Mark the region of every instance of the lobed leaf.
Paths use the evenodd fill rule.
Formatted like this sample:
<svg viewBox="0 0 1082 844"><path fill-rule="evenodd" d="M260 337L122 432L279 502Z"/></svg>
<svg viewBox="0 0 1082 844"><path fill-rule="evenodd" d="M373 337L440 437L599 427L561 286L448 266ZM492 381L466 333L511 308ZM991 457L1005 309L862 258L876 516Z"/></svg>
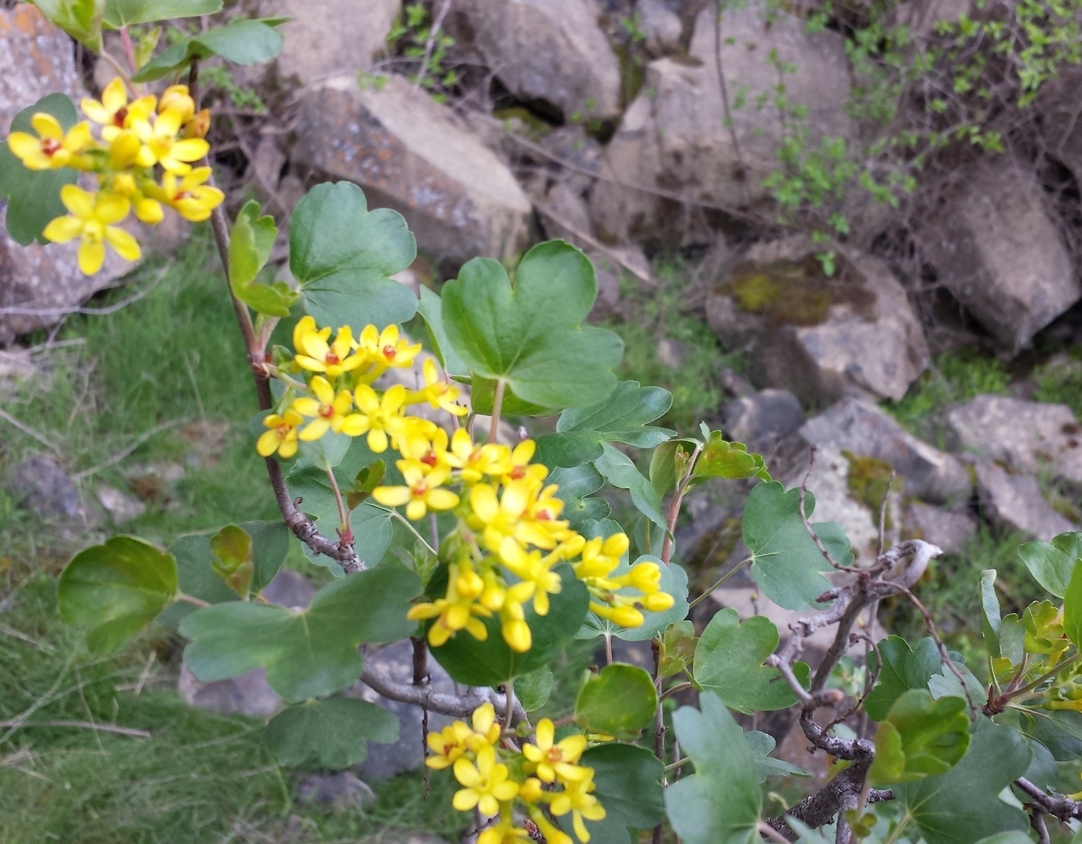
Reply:
<svg viewBox="0 0 1082 844"><path fill-rule="evenodd" d="M386 744L397 742L399 735L399 720L393 713L375 704L351 696L309 701L286 708L268 723L263 733L263 742L281 765L298 766L313 762L323 769L341 770L360 763L366 757L368 741Z"/></svg>
<svg viewBox="0 0 1082 844"><path fill-rule="evenodd" d="M658 704L657 690L649 673L641 667L622 663L611 663L598 672L586 671L577 693L574 708L575 723L588 732L608 734L618 739L631 740L638 738L642 730L652 723Z"/></svg>
<svg viewBox="0 0 1082 844"><path fill-rule="evenodd" d="M190 66L193 60L219 56L235 64L246 66L270 61L280 53L282 46L282 37L273 26L264 21L249 19L237 19L219 27L214 27L182 39L165 50L142 67L133 77L134 82L148 82L167 76Z"/></svg>
<svg viewBox="0 0 1082 844"><path fill-rule="evenodd" d="M968 746L970 721L965 711L967 702L961 697L941 697L935 701L927 690L913 689L905 692L894 702L886 718L877 728L875 739L876 754L868 773L868 783L879 786L919 780L948 771L962 758Z"/></svg>

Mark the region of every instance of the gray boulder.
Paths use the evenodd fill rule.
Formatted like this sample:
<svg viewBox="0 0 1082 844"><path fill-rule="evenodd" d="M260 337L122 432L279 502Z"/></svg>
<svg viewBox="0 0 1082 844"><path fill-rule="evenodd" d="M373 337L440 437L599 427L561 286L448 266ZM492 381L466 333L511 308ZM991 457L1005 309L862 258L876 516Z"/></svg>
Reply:
<svg viewBox="0 0 1082 844"><path fill-rule="evenodd" d="M858 399L846 399L825 412L809 420L800 431L809 444L846 449L857 455L872 457L890 464L904 481L904 493L932 502L941 503L970 497L972 487L967 470L957 458L933 448L907 432L887 413L870 402Z"/></svg>
<svg viewBox="0 0 1082 844"><path fill-rule="evenodd" d="M904 509L904 537L922 539L941 548L945 553L959 553L978 530L978 520L968 512L949 510L916 501L909 501Z"/></svg>
<svg viewBox="0 0 1082 844"><path fill-rule="evenodd" d="M1000 462L1015 472L1032 474L1047 470L1054 477L1082 483L1082 425L1066 405L1031 402L1000 395L981 395L949 412L948 422L966 450L990 460Z"/></svg>
<svg viewBox="0 0 1082 844"><path fill-rule="evenodd" d="M744 351L752 363L750 375L757 386L788 389L806 405L828 404L849 393L899 400L927 365L928 351L921 327L908 302L905 291L884 263L856 252L847 258L839 253L836 276L826 277L814 254L820 250L804 235L754 246L725 282L714 287L706 299L707 321L726 349Z"/></svg>
<svg viewBox="0 0 1082 844"><path fill-rule="evenodd" d="M1066 65L1060 69L1058 78L1044 84L1036 105L1040 115L1039 127L1046 154L1060 161L1070 170L1078 183L1082 185L1082 122L1079 118L1079 92L1082 88L1082 67Z"/></svg>
<svg viewBox="0 0 1082 844"><path fill-rule="evenodd" d="M662 0L639 0L637 7L639 29L643 36L644 47L651 56L657 57L678 52L681 46L681 39L683 32L683 23L679 14Z"/></svg>
<svg viewBox="0 0 1082 844"><path fill-rule="evenodd" d="M825 136L849 135L851 125L844 108L850 90L843 38L835 32L806 33L803 20L778 9L768 25L762 0L725 7L718 42L712 3L697 15L689 57L659 59L648 66L646 83L607 148L601 181L592 195L592 210L598 231L615 239L644 240L662 245L708 241L707 230L680 209L748 206L768 197L761 180L778 167L776 149L787 130L772 99L779 80L771 55L799 70L784 77L788 102L809 108L806 120L809 142L815 146ZM730 108L727 116L718 67L718 53Z"/></svg>
<svg viewBox="0 0 1082 844"><path fill-rule="evenodd" d="M1058 317L1082 297L1082 286L1055 222L1047 210L1042 190L1030 166L1002 157L984 157L957 175L957 186L942 209L919 234L921 246L935 268L940 281L1008 352L1015 353L1029 344L1035 333Z"/></svg>
<svg viewBox="0 0 1082 844"><path fill-rule="evenodd" d="M799 430L806 420L798 399L786 390L766 389L749 396L735 399L725 404L722 409L723 427L728 439L747 444L750 449L757 451L769 450L783 439Z"/></svg>
<svg viewBox="0 0 1082 844"><path fill-rule="evenodd" d="M17 243L6 232L6 209L0 208L0 344L10 343L16 336L56 323L96 292L107 287L133 266L109 251L105 266L98 274L89 277L82 274L77 263L78 241L43 246L34 242L25 247ZM10 9L0 9L0 66L6 69L0 76L0 132L5 138L15 115L51 92L62 92L77 102L85 94L79 73L75 66L73 44L68 36L43 18L36 8L29 4L19 4Z"/></svg>
<svg viewBox="0 0 1082 844"><path fill-rule="evenodd" d="M620 112L620 70L618 61L606 39L587 0L517 0L513 2L493 2L489 0L456 0L454 11L466 19L466 29L472 33L472 43L495 74L518 99L530 101L544 101L568 119L577 114L582 118L614 119Z"/></svg>
<svg viewBox="0 0 1082 844"><path fill-rule="evenodd" d="M314 3L303 0L263 0L259 12L264 16L287 16L293 18L280 27L284 45L276 61L279 79L296 79L303 86L309 86L332 76L368 70L379 53L385 49L387 37L397 16L401 13L401 0L366 0L362 3L345 0L324 0Z"/></svg>
<svg viewBox="0 0 1082 844"><path fill-rule="evenodd" d="M78 490L68 475L53 459L46 457L33 457L22 462L15 470L5 484L5 488L17 505L45 519L55 519L87 523L91 522L91 515Z"/></svg>
<svg viewBox="0 0 1082 844"><path fill-rule="evenodd" d="M301 102L300 134L293 152L293 161L329 178L350 180L365 189L371 207L388 206L405 215L421 249L459 264L479 254L504 260L522 251L530 239L531 205L507 167L456 118L451 107L437 103L402 76L391 76L384 87L360 89L354 76L337 77L303 95Z"/></svg>
<svg viewBox="0 0 1082 844"><path fill-rule="evenodd" d="M1047 541L1062 533L1077 530L1078 526L1053 509L1042 495L1036 478L1030 475L1012 475L997 464L981 461L976 466L977 483L982 515L989 521L1004 529L1020 531L1037 539Z"/></svg>

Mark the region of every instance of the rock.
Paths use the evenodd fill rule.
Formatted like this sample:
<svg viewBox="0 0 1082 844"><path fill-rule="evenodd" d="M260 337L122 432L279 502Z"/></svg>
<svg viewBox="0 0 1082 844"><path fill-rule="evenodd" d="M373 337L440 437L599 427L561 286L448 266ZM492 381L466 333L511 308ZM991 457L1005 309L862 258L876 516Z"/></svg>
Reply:
<svg viewBox="0 0 1082 844"><path fill-rule="evenodd" d="M776 8L768 25L764 0L751 0L747 3L726 5L722 19L720 54L731 105L739 94L746 102L726 115L715 53L715 4L709 4L697 17L689 57L660 59L648 65L645 84L607 148L600 181L594 191L590 205L599 234L613 240L639 240L650 245L669 246L711 241L707 227L690 227L685 208L745 207L769 196L761 181L778 167L776 149L786 130L772 101L779 75L769 56L798 67L797 73L784 77L789 103L808 107L806 122L809 143L816 146L824 136L848 136L851 124L844 109L849 93L849 75L842 36L832 30L808 35L802 19Z"/></svg>
<svg viewBox="0 0 1082 844"><path fill-rule="evenodd" d="M291 609L302 609L308 606L317 589L309 580L302 575L289 569L280 569L263 590L263 597L272 603Z"/></svg>
<svg viewBox="0 0 1082 844"><path fill-rule="evenodd" d="M1035 105L1039 116L1038 126L1045 153L1065 165L1071 171L1077 183L1082 184L1082 121L1078 120L1079 97L1078 93L1082 84L1082 68L1067 63L1059 69L1058 77L1041 85L1041 93Z"/></svg>
<svg viewBox="0 0 1082 844"><path fill-rule="evenodd" d="M550 239L565 239L580 248L587 249L589 244L582 238L582 234L592 239L592 229L588 207L585 201L571 186L564 182L557 182L548 191L539 207L542 228L546 237Z"/></svg>
<svg viewBox="0 0 1082 844"><path fill-rule="evenodd" d="M753 246L726 282L715 286L706 299L707 322L727 350L744 352L751 363L750 375L756 386L788 389L806 406L832 403L848 393L899 400L927 366L928 352L924 335L903 288L885 264L870 256L855 252L847 257L838 251L836 275L827 278L815 254L820 251L807 236L800 235Z"/></svg>
<svg viewBox="0 0 1082 844"><path fill-rule="evenodd" d="M905 506L903 537L921 539L940 547L946 553L960 553L968 541L977 533L978 520L968 513L949 510L915 501L911 501Z"/></svg>
<svg viewBox="0 0 1082 844"><path fill-rule="evenodd" d="M735 399L726 403L722 408L723 428L729 440L745 443L753 451L769 450L783 439L797 431L804 423L805 417L799 402L793 394L785 390L767 389L746 397Z"/></svg>
<svg viewBox="0 0 1082 844"><path fill-rule="evenodd" d="M1078 526L1054 510L1042 496L1037 480L1032 475L1012 475L996 464L982 461L976 464L977 484L982 516L1003 528L1020 531L1037 539L1047 541L1062 533L1078 530Z"/></svg>
<svg viewBox="0 0 1082 844"><path fill-rule="evenodd" d="M810 444L846 449L857 455L872 457L890 464L904 480L904 494L937 503L943 503L970 497L972 487L967 470L958 459L928 445L907 432L887 413L869 402L857 399L847 399L808 421L800 432Z"/></svg>
<svg viewBox="0 0 1082 844"><path fill-rule="evenodd" d="M366 0L362 3L340 0L329 2L311 3L304 0L263 0L260 10L262 16L288 16L293 19L279 27L283 38L283 48L277 59L278 78L295 79L305 88L332 76L368 70L379 53L384 51L387 37L401 9L401 0Z"/></svg>
<svg viewBox="0 0 1082 844"><path fill-rule="evenodd" d="M268 719L279 711L284 703L269 685L264 668L257 668L230 679L210 682L204 682L195 677L186 663L182 663L177 688L178 696L188 705L208 711L223 714L239 714L257 718Z"/></svg>
<svg viewBox="0 0 1082 844"><path fill-rule="evenodd" d="M655 58L680 51L683 23L679 14L667 6L664 0L639 0L637 25L644 37L643 44L648 53Z"/></svg>
<svg viewBox="0 0 1082 844"><path fill-rule="evenodd" d="M293 160L328 177L353 181L365 189L370 207L389 206L405 215L420 249L458 263L478 255L508 259L522 251L529 243L532 207L507 167L457 120L451 107L436 103L402 76L391 76L384 88L361 90L352 76L338 77L301 97L300 137L293 151Z"/></svg>
<svg viewBox="0 0 1082 844"><path fill-rule="evenodd" d="M101 484L97 489L96 494L99 502L116 525L120 525L137 518L145 512L146 506L142 501L108 484Z"/></svg>
<svg viewBox="0 0 1082 844"><path fill-rule="evenodd" d="M377 704L394 713L400 721L399 740L393 744L368 743L368 754L358 772L366 780L386 779L404 771L414 770L423 766L424 740L422 733L422 712L420 708L385 698L360 682L345 693ZM405 640L382 647L368 649L365 665L400 682L412 682L413 675L412 654L412 642ZM433 689L453 693L456 687L446 671L430 657L428 663ZM430 711L429 716L429 731L438 731L454 720Z"/></svg>
<svg viewBox="0 0 1082 844"><path fill-rule="evenodd" d="M1029 165L1001 157L985 157L957 175L957 190L950 191L947 203L919 234L920 242L940 281L1008 352L1015 353L1029 344L1034 334L1082 298L1082 283L1075 273L1072 260L1046 207L1042 190Z"/></svg>
<svg viewBox="0 0 1082 844"><path fill-rule="evenodd" d="M33 457L21 463L15 470L5 485L6 490L18 506L35 513L43 518L79 521L85 523L91 522L89 512L78 491L65 471L53 459L46 457Z"/></svg>
<svg viewBox="0 0 1082 844"><path fill-rule="evenodd" d="M540 163L557 168L556 175L559 180L566 183L572 190L581 194L592 186L601 168L601 162L604 151L599 142L587 133L581 124L567 124L549 133L536 144L544 152L544 158Z"/></svg>
<svg viewBox="0 0 1082 844"><path fill-rule="evenodd" d="M329 806L339 811L348 810L363 811L376 803L377 797L374 790L350 771L340 771L332 774L310 774L300 781L297 787L298 798L303 802Z"/></svg>
<svg viewBox="0 0 1082 844"><path fill-rule="evenodd" d="M541 101L569 121L575 114L584 119L613 120L620 112L620 70L618 61L600 28L587 0L516 0L512 2L493 2L489 0L458 0L453 9L466 20L466 27L472 34L472 43L501 82L521 101Z"/></svg>
<svg viewBox="0 0 1082 844"><path fill-rule="evenodd" d="M1024 401L1007 396L981 395L949 412L948 422L966 450L991 460L1001 462L1014 472L1032 474L1047 470L1054 477L1082 483L1082 425L1066 405Z"/></svg>
<svg viewBox="0 0 1082 844"><path fill-rule="evenodd" d="M133 267L108 249L105 266L98 274L89 277L82 274L77 263L78 243L21 246L9 236L6 229L6 209L0 209L0 344L10 343L16 336L56 323L92 295ZM76 102L84 95L80 76L75 66L73 43L67 35L44 19L31 4L18 4L14 9L0 9L0 66L7 69L0 77L0 132L6 137L12 120L18 113L52 92L64 92Z"/></svg>
<svg viewBox="0 0 1082 844"><path fill-rule="evenodd" d="M688 347L681 342L667 338L663 338L657 342L656 353L657 358L663 365L672 370L679 370L683 365L689 353Z"/></svg>

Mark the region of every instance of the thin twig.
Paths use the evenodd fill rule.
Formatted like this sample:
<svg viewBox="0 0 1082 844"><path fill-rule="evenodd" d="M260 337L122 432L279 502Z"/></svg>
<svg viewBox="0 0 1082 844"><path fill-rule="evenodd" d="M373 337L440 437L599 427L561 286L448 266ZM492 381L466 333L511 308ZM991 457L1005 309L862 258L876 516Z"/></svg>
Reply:
<svg viewBox="0 0 1082 844"><path fill-rule="evenodd" d="M73 480L82 480L92 476L124 460L147 441L156 435L166 430L186 423L188 419L179 419L161 424L141 435L127 447L113 456L103 463L90 469L79 472L72 475Z"/></svg>
<svg viewBox="0 0 1082 844"><path fill-rule="evenodd" d="M374 669L368 664L360 680L383 696L400 702L423 707L435 712L454 717L465 718L471 716L474 710L485 703L491 703L498 718L504 718L507 708L507 697L489 688L469 688L465 694L439 692L430 685L416 686L411 683L401 683ZM525 720L526 714L519 702L511 701L515 721Z"/></svg>
<svg viewBox="0 0 1082 844"><path fill-rule="evenodd" d="M13 719L0 721L0 728L8 728L19 729L31 727L48 727L55 728L64 727L88 729L100 732L105 732L140 738L150 738L152 733L139 729L120 727L108 724L99 724L92 722L72 720L58 720L32 721Z"/></svg>
<svg viewBox="0 0 1082 844"><path fill-rule="evenodd" d="M48 448L55 453L59 453L59 447L30 427L9 414L0 407L0 418L7 422Z"/></svg>
<svg viewBox="0 0 1082 844"><path fill-rule="evenodd" d="M430 61L435 43L449 9L453 0L444 0L434 19L425 44L423 56L415 87L418 91L421 87Z"/></svg>

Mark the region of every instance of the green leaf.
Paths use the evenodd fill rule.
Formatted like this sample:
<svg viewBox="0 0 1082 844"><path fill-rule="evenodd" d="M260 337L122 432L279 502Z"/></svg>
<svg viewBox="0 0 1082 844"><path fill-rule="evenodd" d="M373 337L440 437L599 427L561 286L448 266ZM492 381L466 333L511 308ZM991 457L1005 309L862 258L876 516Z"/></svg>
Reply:
<svg viewBox="0 0 1082 844"><path fill-rule="evenodd" d="M658 675L661 680L691 669L698 640L693 622L687 620L670 623L662 632L658 647Z"/></svg>
<svg viewBox="0 0 1082 844"><path fill-rule="evenodd" d="M649 829L662 822L665 815L664 793L660 783L662 764L653 753L643 748L627 744L612 743L595 746L583 752L580 764L594 769L595 795L604 807L608 818L625 826L637 829ZM593 828L588 820L587 829Z"/></svg>
<svg viewBox="0 0 1082 844"><path fill-rule="evenodd" d="M671 394L666 390L656 387L641 387L637 381L626 381L618 384L612 395L605 402L585 408L574 408L564 411L557 422L556 433L537 437L538 461L550 467L574 467L597 459L603 455L602 442L617 442L640 448L654 448L674 436L674 431L646 424L666 414L672 403Z"/></svg>
<svg viewBox="0 0 1082 844"><path fill-rule="evenodd" d="M93 52L101 54L103 48L101 32L104 12L106 7L106 0L33 0L33 4L40 10L43 16Z"/></svg>
<svg viewBox="0 0 1082 844"><path fill-rule="evenodd" d="M597 296L593 267L581 252L563 241L553 241L533 247L519 263L513 288L504 266L490 259L477 258L462 266L458 278L445 284L442 297L442 319L451 344L474 376L504 381L521 400L545 407L584 407L610 396L617 382L611 370L621 361L623 343L616 335L597 327L581 327Z"/></svg>
<svg viewBox="0 0 1082 844"><path fill-rule="evenodd" d="M237 525L227 525L218 531L209 541L212 557L212 567L219 576L242 600L247 600L254 575L254 567L252 555L252 539L249 534Z"/></svg>
<svg viewBox="0 0 1082 844"><path fill-rule="evenodd" d="M744 734L754 757L757 776L760 783L771 777L799 776L807 777L812 775L792 764L770 756L776 745L776 740L769 734L758 731L749 731Z"/></svg>
<svg viewBox="0 0 1082 844"><path fill-rule="evenodd" d="M981 571L981 606L983 639L990 655L994 657L1000 656L999 636L1001 625L1001 612L997 595L994 586L997 573L994 569Z"/></svg>
<svg viewBox="0 0 1082 844"><path fill-rule="evenodd" d="M606 518L611 512L609 504L604 499L588 497L604 486L604 479L592 463L573 468L552 470L546 481L558 485L557 496L566 503L561 517L568 520L572 529L579 530L587 521L599 521Z"/></svg>
<svg viewBox="0 0 1082 844"><path fill-rule="evenodd" d="M724 441L720 431L712 431L694 466L692 477L699 481L711 478L736 479L746 479L756 477L769 482L770 476L765 467L765 463L761 455L747 452L747 446L741 443Z"/></svg>
<svg viewBox="0 0 1082 844"><path fill-rule="evenodd" d="M273 27L262 21L239 18L223 26L211 28L183 39L165 50L145 65L132 79L136 82L153 81L188 67L194 58L203 59L218 55L235 64L246 66L270 61L280 53L282 45L282 37Z"/></svg>
<svg viewBox="0 0 1082 844"><path fill-rule="evenodd" d="M786 609L797 610L816 605L816 598L832 586L818 573L832 569L803 525L800 513L800 489L786 491L779 482L763 482L752 489L745 506L743 518L743 539L752 557L751 573L759 587L768 598ZM811 526L838 565L849 565L853 559L848 540L842 528L834 522L811 524ZM806 515L810 518L814 508L814 498L810 492L806 494Z"/></svg>
<svg viewBox="0 0 1082 844"><path fill-rule="evenodd" d="M664 531L667 529L666 519L661 512L659 499L648 479L641 474L632 460L609 443L602 443L603 455L593 464L610 485L629 491L636 509Z"/></svg>
<svg viewBox="0 0 1082 844"><path fill-rule="evenodd" d="M431 648L432 654L457 683L474 686L496 686L546 665L559 654L564 644L574 635L587 611L589 597L585 586L576 578L570 566L564 564L555 569L561 576L561 592L550 596L549 613L544 616L537 616L531 601L525 605L525 620L532 632L532 647L525 653L516 653L504 642L498 617L483 619L488 632L487 639L481 642L465 631L460 631L444 645ZM430 581L426 591L430 598L445 595L447 580L447 566L441 565Z"/></svg>
<svg viewBox="0 0 1082 844"><path fill-rule="evenodd" d="M313 762L323 769L342 770L363 761L367 754L367 741L387 744L396 742L399 737L399 720L394 714L380 706L351 696L309 701L284 709L267 724L263 736L264 743L281 765L294 767Z"/></svg>
<svg viewBox="0 0 1082 844"><path fill-rule="evenodd" d="M1082 756L1082 714L1071 710L1048 711L1037 709L1029 709L1022 717L1023 732L1048 749L1056 761L1070 761Z"/></svg>
<svg viewBox="0 0 1082 844"><path fill-rule="evenodd" d="M778 647L779 635L776 626L764 616L754 616L741 623L736 609L726 608L714 615L701 635L695 652L693 677L699 686L716 694L728 707L747 714L756 711L769 711L786 708L798 701L776 667L763 666L764 660ZM794 670L800 680L807 685L810 671L805 663L796 663Z"/></svg>
<svg viewBox="0 0 1082 844"><path fill-rule="evenodd" d="M357 646L362 642L391 642L409 636L417 627L405 618L411 599L421 590L417 575L397 565L385 565L336 580L319 590L306 610L296 612L282 607L240 602L214 605L191 613L181 621L180 634L192 640L185 650L185 659L196 677L206 682L230 678L260 666L266 667L268 683L287 703L330 695L354 683L361 675L362 661Z"/></svg>
<svg viewBox="0 0 1082 844"><path fill-rule="evenodd" d="M1026 830L1030 826L1026 813L1003 802L999 797L1000 792L1027 770L1031 753L1022 735L1012 728L999 726L986 718L980 718L972 735L969 748L959 763L947 773L895 787L894 796L901 800L928 844L968 844L982 837L1010 830Z"/></svg>
<svg viewBox="0 0 1082 844"><path fill-rule="evenodd" d="M453 378L460 380L469 380L469 373L465 364L454 350L447 336L442 317L442 301L439 294L423 285L420 290L420 299L418 311L424 320L435 355L446 372Z"/></svg>
<svg viewBox="0 0 1082 844"><path fill-rule="evenodd" d="M652 454L649 469L649 479L659 499L674 489L678 477L682 478L686 470L688 461L698 442L692 439L682 438L664 443L657 447Z"/></svg>
<svg viewBox="0 0 1082 844"><path fill-rule="evenodd" d="M62 572L58 584L59 611L64 620L72 624L91 627L86 641L92 653L109 653L120 649L150 624L175 597L178 588L176 563L173 556L138 538L116 535L100 545L90 547L75 555Z"/></svg>
<svg viewBox="0 0 1082 844"><path fill-rule="evenodd" d="M871 657L874 667L877 661L876 653L882 660L877 683L865 703L865 710L873 721L883 721L896 700L909 690L926 690L930 678L941 670L943 665L941 656L935 643L930 636L922 639L915 650L901 637L891 636L880 642Z"/></svg>
<svg viewBox="0 0 1082 844"><path fill-rule="evenodd" d="M76 182L77 174L72 168L38 171L28 170L11 151L6 143L0 142L0 199L8 196L5 223L8 234L19 244L25 246L36 240L40 243L47 243L41 233L52 219L68 214L60 198L61 187ZM66 132L79 119L74 105L65 94L55 93L48 95L17 114L11 123L10 132L21 131L37 136L30 121L35 113L44 112L56 118Z"/></svg>
<svg viewBox="0 0 1082 844"><path fill-rule="evenodd" d="M548 416L555 415L560 409L525 401L518 397L512 388L506 386L501 405L501 412L506 416ZM497 381L474 375L469 378L471 385L471 393L470 402L473 412L487 415L492 415Z"/></svg>
<svg viewBox="0 0 1082 844"><path fill-rule="evenodd" d="M357 334L369 323L380 328L410 320L416 311L417 299L408 287L393 280L390 276L407 268L416 257L415 240L401 215L389 209L368 210L364 193L355 184L342 182L316 185L296 206L290 222L290 268L305 297L305 310L322 326L338 327L349 324Z"/></svg>
<svg viewBox="0 0 1082 844"><path fill-rule="evenodd" d="M1077 563L1082 559L1082 532L1068 532L1055 537L1051 542L1035 541L1024 544L1018 549L1020 557L1038 583L1054 596L1061 598L1065 597L1068 585Z"/></svg>
<svg viewBox="0 0 1082 844"><path fill-rule="evenodd" d="M1064 633L1076 647L1082 648L1082 563L1078 563L1075 567L1070 579L1063 601L1063 629Z"/></svg>
<svg viewBox="0 0 1082 844"><path fill-rule="evenodd" d="M886 718L877 728L875 739L876 754L867 779L872 785L881 786L914 781L947 772L962 758L968 746L970 721L965 711L967 702L962 697L944 697L934 700L929 692L919 689L905 691L894 703Z"/></svg>
<svg viewBox="0 0 1082 844"><path fill-rule="evenodd" d="M520 675L514 679L515 694L527 713L535 711L545 705L550 696L553 685L554 675L548 668L543 666L525 674Z"/></svg>
<svg viewBox="0 0 1082 844"><path fill-rule="evenodd" d="M222 0L106 0L104 18L105 25L117 30L123 26L190 17L215 14L222 9L223 4Z"/></svg>
<svg viewBox="0 0 1082 844"><path fill-rule="evenodd" d="M680 744L695 764L695 775L684 777L665 790L665 802L668 818L676 834L687 844L752 844L759 840L758 831L762 799L754 757L741 729L720 699L708 691L700 697L701 712L689 707L682 707L673 714L673 726Z"/></svg>
<svg viewBox="0 0 1082 844"><path fill-rule="evenodd" d="M604 733L623 740L634 740L653 720L658 704L657 690L649 673L641 667L620 663L611 663L598 672L586 671L576 697L574 709L575 723L588 732Z"/></svg>
<svg viewBox="0 0 1082 844"><path fill-rule="evenodd" d="M300 297L283 282L278 282L272 285L254 283L256 278L268 260L277 235L277 229L271 216L259 216L260 206L254 201L250 201L240 210L231 235L229 251L229 280L234 296L260 313L274 316L289 317L289 309Z"/></svg>

